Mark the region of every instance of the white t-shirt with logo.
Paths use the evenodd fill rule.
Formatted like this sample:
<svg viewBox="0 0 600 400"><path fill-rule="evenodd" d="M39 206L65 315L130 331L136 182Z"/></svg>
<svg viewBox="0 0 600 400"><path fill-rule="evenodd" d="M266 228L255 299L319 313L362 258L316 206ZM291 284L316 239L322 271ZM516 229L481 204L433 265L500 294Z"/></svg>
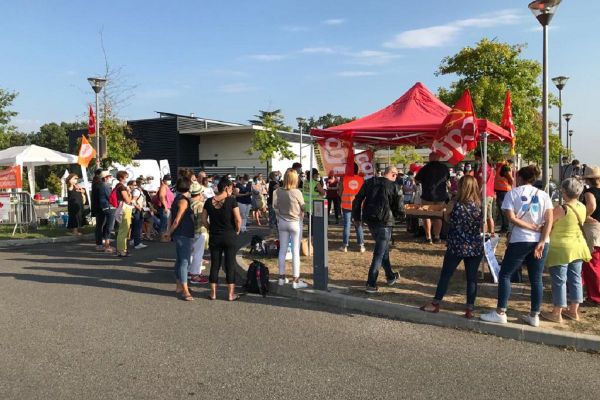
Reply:
<svg viewBox="0 0 600 400"><path fill-rule="evenodd" d="M525 222L531 223L537 225L542 225L544 222L544 215L546 211L553 208L552 202L549 196L545 191L537 189L531 185L524 185L515 188L507 193L502 204L502 210L512 210L518 218ZM538 242L540 239L541 232L536 232L513 225L510 237L510 243L525 242Z"/></svg>

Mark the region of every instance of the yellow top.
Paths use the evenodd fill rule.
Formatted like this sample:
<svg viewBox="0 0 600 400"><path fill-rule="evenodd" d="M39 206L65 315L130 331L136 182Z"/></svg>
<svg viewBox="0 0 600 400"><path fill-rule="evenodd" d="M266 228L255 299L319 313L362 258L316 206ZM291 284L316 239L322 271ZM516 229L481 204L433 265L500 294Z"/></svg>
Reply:
<svg viewBox="0 0 600 400"><path fill-rule="evenodd" d="M555 222L550 235L550 243L548 252L545 263L548 267L564 265L577 260L589 261L592 258L584 236L578 221L584 221L586 216L586 207L580 202L576 202L573 206L577 216L569 206L564 206L566 209L566 215Z"/></svg>

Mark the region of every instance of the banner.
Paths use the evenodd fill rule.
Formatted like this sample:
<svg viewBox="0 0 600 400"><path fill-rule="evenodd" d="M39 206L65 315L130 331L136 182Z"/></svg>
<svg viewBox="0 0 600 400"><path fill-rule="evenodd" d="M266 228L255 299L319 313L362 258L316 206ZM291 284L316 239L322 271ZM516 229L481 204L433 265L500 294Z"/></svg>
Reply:
<svg viewBox="0 0 600 400"><path fill-rule="evenodd" d="M12 166L0 171L0 189L13 189L22 188L22 181L21 170L20 166Z"/></svg>
<svg viewBox="0 0 600 400"><path fill-rule="evenodd" d="M512 106L511 102L510 91L506 92L503 114L501 123L501 127L509 131L511 135L512 140L511 141L511 155L515 155L515 126L513 121L512 110Z"/></svg>
<svg viewBox="0 0 600 400"><path fill-rule="evenodd" d="M10 200L10 195L8 194L0 194L0 221L8 221L10 216L10 207L11 209Z"/></svg>
<svg viewBox="0 0 600 400"><path fill-rule="evenodd" d="M78 156L79 156L78 163L80 165L83 167L88 167L89 163L96 155L96 151L91 145L88 141L85 136L81 136L81 145Z"/></svg>
<svg viewBox="0 0 600 400"><path fill-rule="evenodd" d="M439 156L439 161L444 161L454 165L463 160L467 153L472 150L477 146L478 135L477 122L469 90L467 89L458 101L445 119L440 128L432 145L432 152Z"/></svg>
<svg viewBox="0 0 600 400"><path fill-rule="evenodd" d="M89 136L95 136L96 134L96 119L91 103L89 106L89 115L88 128L88 132Z"/></svg>
<svg viewBox="0 0 600 400"><path fill-rule="evenodd" d="M324 176L328 175L330 171L333 171L335 176L343 176L354 172L354 164L347 169L348 157L353 151L353 147L350 142L337 138L327 138L329 139L319 140L314 148L314 152L317 163L317 168ZM364 175L365 179L373 177L375 173L375 168L373 162L373 150L367 150L354 155L354 161L359 167L358 173Z"/></svg>

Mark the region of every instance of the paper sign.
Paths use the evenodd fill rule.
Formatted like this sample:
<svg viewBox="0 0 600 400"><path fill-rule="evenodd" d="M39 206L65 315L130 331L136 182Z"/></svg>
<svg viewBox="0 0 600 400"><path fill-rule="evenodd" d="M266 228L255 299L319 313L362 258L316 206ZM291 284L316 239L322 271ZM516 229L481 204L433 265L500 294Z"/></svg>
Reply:
<svg viewBox="0 0 600 400"><path fill-rule="evenodd" d="M0 221L5 221L9 220L10 202L10 195L8 194L0 194Z"/></svg>
<svg viewBox="0 0 600 400"><path fill-rule="evenodd" d="M498 278L500 270L500 266L495 255L495 250L499 241L499 237L494 237L489 240L485 241L484 247L485 255L489 269L493 279L494 283L498 283Z"/></svg>
<svg viewBox="0 0 600 400"><path fill-rule="evenodd" d="M13 166L0 171L0 189L11 189L22 188L22 183L21 170L19 166Z"/></svg>
<svg viewBox="0 0 600 400"><path fill-rule="evenodd" d="M323 201L316 201L314 202L313 203L313 213L314 217L321 217L321 219L324 215L324 205Z"/></svg>

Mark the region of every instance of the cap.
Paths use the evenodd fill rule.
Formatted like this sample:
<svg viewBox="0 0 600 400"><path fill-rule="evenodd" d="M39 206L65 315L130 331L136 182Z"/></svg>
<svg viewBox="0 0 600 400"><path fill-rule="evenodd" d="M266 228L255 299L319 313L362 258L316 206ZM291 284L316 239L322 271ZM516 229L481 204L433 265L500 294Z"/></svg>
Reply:
<svg viewBox="0 0 600 400"><path fill-rule="evenodd" d="M203 193L204 189L204 187L200 184L197 182L193 182L191 185L190 190L190 194L193 196Z"/></svg>
<svg viewBox="0 0 600 400"><path fill-rule="evenodd" d="M99 177L102 179L106 177L111 175L109 171L104 170L101 172L100 173Z"/></svg>

